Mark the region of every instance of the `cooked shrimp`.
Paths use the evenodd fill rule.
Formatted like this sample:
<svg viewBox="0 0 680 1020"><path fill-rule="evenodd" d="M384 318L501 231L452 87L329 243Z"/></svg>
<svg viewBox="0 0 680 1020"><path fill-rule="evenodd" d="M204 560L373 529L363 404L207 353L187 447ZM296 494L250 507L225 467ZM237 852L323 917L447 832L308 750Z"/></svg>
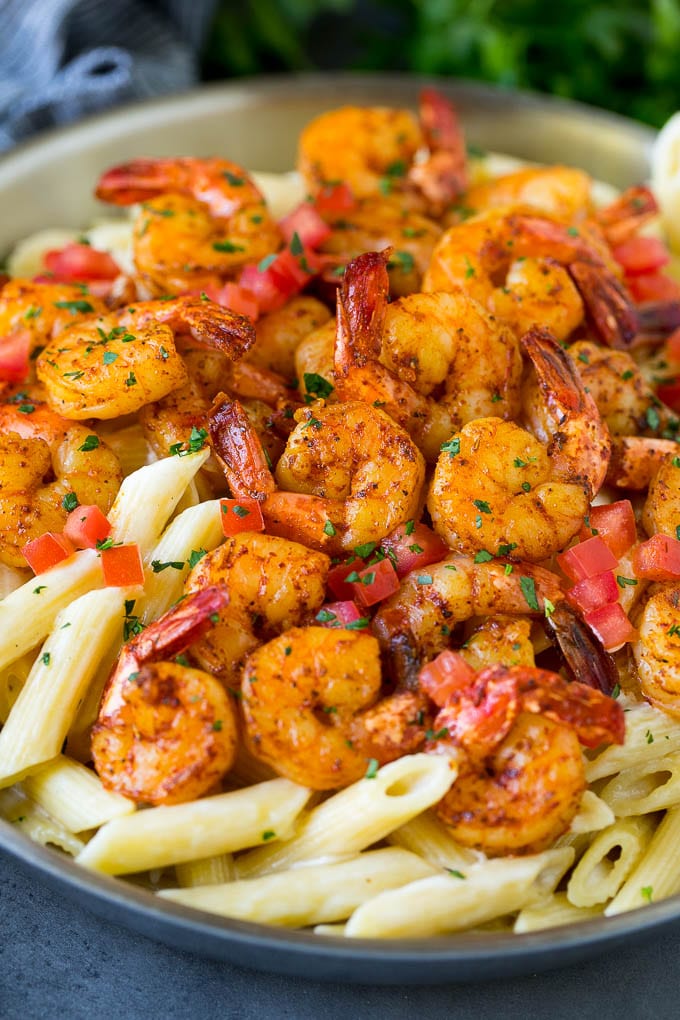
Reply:
<svg viewBox="0 0 680 1020"><path fill-rule="evenodd" d="M613 202L596 212L595 219L610 245L614 246L620 244L638 231L646 223L659 214L659 207L655 197L647 186L637 185L628 188Z"/></svg>
<svg viewBox="0 0 680 1020"><path fill-rule="evenodd" d="M45 430L43 439L36 434L24 436L12 431L0 435L0 562L17 567L25 567L26 563L20 548L47 531L59 532L63 530L68 513L64 503L65 497L78 502L72 505L97 505L105 513L110 509L122 479L119 461L115 454L87 428L57 419L50 430Z"/></svg>
<svg viewBox="0 0 680 1020"><path fill-rule="evenodd" d="M593 402L562 349L549 334L535 328L522 339L522 345L534 365L538 383L540 406L535 400L528 407L534 435L514 423L495 418L481 418L471 422L449 441L438 458L427 503L435 529L450 546L468 554L484 550L493 554L503 547L512 549L517 557L537 562L562 549L580 529L591 499L604 482L610 451L610 438Z"/></svg>
<svg viewBox="0 0 680 1020"><path fill-rule="evenodd" d="M674 585L669 584L664 586L648 599L639 622L639 640L633 647L633 653L637 667L641 693L656 707L669 714L680 717L680 608L680 590Z"/></svg>
<svg viewBox="0 0 680 1020"><path fill-rule="evenodd" d="M499 664L507 666L519 665L534 666L534 648L531 638L532 621L524 617L515 617L499 614L484 619L473 631L460 649L460 654L472 668L478 671L488 666Z"/></svg>
<svg viewBox="0 0 680 1020"><path fill-rule="evenodd" d="M421 665L449 646L456 625L473 617L503 614L540 617L544 614L547 604L555 604L563 598L560 579L548 570L523 562L510 564L505 559L477 562L471 557L452 554L439 563L427 568L427 573L416 570L404 578L399 591L382 603L373 621L373 629L380 642L383 653L390 664L390 673L400 682L412 687Z"/></svg>
<svg viewBox="0 0 680 1020"><path fill-rule="evenodd" d="M511 330L493 320L478 303L457 288L450 293L414 294L387 305L386 255L370 251L349 264L338 299L338 332L335 353L335 385L341 397L379 403L391 417L410 433L430 461L437 457L442 443L462 424L487 413L509 418L518 413L522 364L518 342Z"/></svg>
<svg viewBox="0 0 680 1020"><path fill-rule="evenodd" d="M350 738L351 724L357 713L373 704L379 696L381 684L379 648L376 639L367 633L313 627L291 629L254 651L247 659L243 675L242 697L247 743L253 754L290 780L318 790L334 789L354 783L365 774L368 762L364 754L353 746Z"/></svg>
<svg viewBox="0 0 680 1020"><path fill-rule="evenodd" d="M423 457L407 435L383 411L357 401L323 407L320 402L295 412L296 426L276 467L275 483L256 436L238 402L219 398L210 415L210 431L213 448L222 462L232 494L259 499L268 531L335 555L370 541L379 541L400 524L417 516L425 472Z"/></svg>
<svg viewBox="0 0 680 1020"><path fill-rule="evenodd" d="M280 247L281 235L266 206L263 196L250 177L240 166L223 159L170 158L166 159L139 159L108 170L100 179L96 192L98 198L121 205L143 202L134 227L134 260L142 279L152 295L199 290L235 275L245 263L257 261Z"/></svg>
<svg viewBox="0 0 680 1020"><path fill-rule="evenodd" d="M562 341L583 321L585 303L599 333L608 345L623 347L630 343L638 331L639 321L630 299L618 278L616 268L604 239L594 226L583 222L577 229L549 220L506 209L491 209L447 230L438 243L423 282L423 291L449 290L453 287L462 287L492 313L508 316L520 334L538 322L553 332ZM531 260L530 266L523 265L521 260Z"/></svg>
<svg viewBox="0 0 680 1020"><path fill-rule="evenodd" d="M261 643L290 628L307 622L314 617L324 601L329 559L326 555L284 538L253 532L246 532L225 541L222 545L202 558L189 575L186 582L186 592L199 591L209 585L222 584L230 593L229 603L221 610L216 625L192 645L192 657L205 669L230 686L238 685L244 658Z"/></svg>
<svg viewBox="0 0 680 1020"><path fill-rule="evenodd" d="M228 602L225 590L215 586L191 595L126 644L107 684L92 738L92 752L95 768L105 787L143 804L172 804L194 799L209 791L231 767L236 753L237 727L233 699L211 675L172 661L212 625L212 617Z"/></svg>
<svg viewBox="0 0 680 1020"><path fill-rule="evenodd" d="M278 373L287 379L296 377L295 358L296 350L303 339L313 333L330 320L330 313L326 306L314 297L307 295L300 295L293 298L282 308L260 318L256 326L256 342L247 354L247 361L262 368Z"/></svg>
<svg viewBox="0 0 680 1020"><path fill-rule="evenodd" d="M11 338L15 340L19 334L25 334L29 342L28 347L29 353L36 355L42 347L80 317L90 314L105 314L108 310L106 304L81 286L58 283L37 282L25 279L17 278L7 281L0 291L0 339L0 343Z"/></svg>
<svg viewBox="0 0 680 1020"><path fill-rule="evenodd" d="M187 297L164 301L141 302L121 312L88 317L62 331L57 339L47 346L37 360L37 375L46 388L48 402L53 409L72 419L111 418L135 411L147 403L157 400L187 382L187 370L174 342L175 335L189 334L196 340L218 349L233 359L240 357L254 341L254 329L248 320L210 301Z"/></svg>
<svg viewBox="0 0 680 1020"><path fill-rule="evenodd" d="M579 742L593 748L604 742L624 743L624 715L619 703L582 683L568 683L557 674L529 666L493 666L480 672L471 683L449 694L433 724L438 740L429 747L433 752L446 752L449 747L465 752L455 785L438 804L436 811L461 844L481 850L491 856L537 852L550 846L568 827L577 810L586 782ZM428 693L437 700L437 691L428 686Z"/></svg>
<svg viewBox="0 0 680 1020"><path fill-rule="evenodd" d="M438 216L442 215L450 204L466 190L468 182L467 153L464 136L455 107L438 91L432 88L426 88L421 91L419 99L419 117L428 153L425 158L414 163L408 173L409 181L418 188L426 201L428 212Z"/></svg>
<svg viewBox="0 0 680 1020"><path fill-rule="evenodd" d="M335 375L334 362L337 328L334 317L305 337L298 346L295 353L295 367L300 391L306 399L309 394L310 400L312 395L306 388L306 376L319 377L328 383L333 389L328 392L324 398L327 402L334 402L339 398L335 389Z"/></svg>
<svg viewBox="0 0 680 1020"><path fill-rule="evenodd" d="M675 439L660 439L649 437L627 436L612 436L612 453L607 474L607 482L617 487L639 491L647 489L662 463L669 456L677 456L678 444Z"/></svg>
<svg viewBox="0 0 680 1020"><path fill-rule="evenodd" d="M465 207L477 213L493 208L513 206L525 208L567 223L586 218L592 211L591 189L592 181L588 174L578 169L560 165L538 167L527 167L495 178L489 181L475 185L466 191L464 199Z"/></svg>
<svg viewBox="0 0 680 1020"><path fill-rule="evenodd" d="M677 453L679 447L675 443L675 451L668 454L662 459L651 481L642 512L642 522L649 536L660 532L676 539L680 522L680 460Z"/></svg>

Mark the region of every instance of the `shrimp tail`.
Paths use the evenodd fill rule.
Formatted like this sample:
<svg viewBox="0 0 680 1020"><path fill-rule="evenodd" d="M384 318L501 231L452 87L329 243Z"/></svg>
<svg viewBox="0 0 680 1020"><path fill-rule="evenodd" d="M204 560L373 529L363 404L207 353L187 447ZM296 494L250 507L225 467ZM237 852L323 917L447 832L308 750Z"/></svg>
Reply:
<svg viewBox="0 0 680 1020"><path fill-rule="evenodd" d="M607 346L622 349L629 348L641 328L639 315L626 288L610 271L601 266L595 266L588 262L578 260L571 263L568 268L586 306L598 335Z"/></svg>
<svg viewBox="0 0 680 1020"><path fill-rule="evenodd" d="M637 308L639 324L638 333L643 336L646 342L652 339L663 340L672 332L680 326L680 300L668 300L667 301L651 302L645 303Z"/></svg>
<svg viewBox="0 0 680 1020"><path fill-rule="evenodd" d="M464 192L469 184L465 139L455 107L441 92L432 88L426 88L421 91L419 99L419 111L421 127L430 154L426 160L411 167L408 180L419 189L435 212L443 212L447 206Z"/></svg>
<svg viewBox="0 0 680 1020"><path fill-rule="evenodd" d="M638 231L641 227L658 213L659 209L655 196L647 186L637 185L628 188L613 202L597 212L596 220L611 247L620 244Z"/></svg>
<svg viewBox="0 0 680 1020"><path fill-rule="evenodd" d="M224 471L231 491L236 496L245 496L262 501L275 491L276 487L259 438L241 404L221 393L216 396L208 417L210 439L214 452Z"/></svg>
<svg viewBox="0 0 680 1020"><path fill-rule="evenodd" d="M555 605L553 612L546 617L548 627L574 679L609 696L618 681L618 672L614 659L595 638L579 614L564 600Z"/></svg>
<svg viewBox="0 0 680 1020"><path fill-rule="evenodd" d="M335 370L339 375L346 376L352 366L362 367L369 361L377 360L381 352L381 340L389 291L389 278L387 269L391 248L383 251L366 252L348 263L337 299L337 340L335 350Z"/></svg>
<svg viewBox="0 0 680 1020"><path fill-rule="evenodd" d="M178 334L189 334L194 340L222 353L235 362L244 355L255 342L256 336L255 329L251 321L246 317L215 303L198 298L184 298L168 301L149 302L148 316L167 324Z"/></svg>
<svg viewBox="0 0 680 1020"><path fill-rule="evenodd" d="M152 159L140 158L113 167L104 172L99 179L95 191L96 199L118 205L131 205L155 196L168 189L165 161Z"/></svg>
<svg viewBox="0 0 680 1020"><path fill-rule="evenodd" d="M615 436L612 440L612 454L606 477L607 482L615 487L640 491L647 489L666 456L677 453L678 445L676 440L641 436Z"/></svg>

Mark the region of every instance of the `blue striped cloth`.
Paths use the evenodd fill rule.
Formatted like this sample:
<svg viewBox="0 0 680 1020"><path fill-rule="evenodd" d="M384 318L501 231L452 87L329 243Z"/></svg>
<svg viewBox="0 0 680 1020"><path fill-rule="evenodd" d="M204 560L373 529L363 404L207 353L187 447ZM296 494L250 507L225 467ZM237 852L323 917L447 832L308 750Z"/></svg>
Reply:
<svg viewBox="0 0 680 1020"><path fill-rule="evenodd" d="M198 58L217 5L216 0L37 0L0 0L0 151L38 130L71 121L123 101L182 91L198 79Z"/></svg>

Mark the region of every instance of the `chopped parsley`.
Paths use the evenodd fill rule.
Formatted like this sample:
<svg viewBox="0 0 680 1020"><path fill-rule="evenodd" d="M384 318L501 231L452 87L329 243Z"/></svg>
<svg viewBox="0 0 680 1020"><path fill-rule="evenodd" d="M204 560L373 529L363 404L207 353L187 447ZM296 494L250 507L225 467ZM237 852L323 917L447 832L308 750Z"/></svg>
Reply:
<svg viewBox="0 0 680 1020"><path fill-rule="evenodd" d="M245 251L244 247L233 243L227 240L213 242L212 246L213 250L224 253L236 253Z"/></svg>
<svg viewBox="0 0 680 1020"><path fill-rule="evenodd" d="M440 450L442 452L447 452L451 458L452 458L460 453L460 438L454 437L441 445Z"/></svg>
<svg viewBox="0 0 680 1020"><path fill-rule="evenodd" d="M69 513L75 509L76 509L79 504L78 498L74 492L69 492L63 497L62 502L62 507Z"/></svg>
<svg viewBox="0 0 680 1020"><path fill-rule="evenodd" d="M316 373L309 373L305 372L303 376L304 384L307 394L306 399L308 403L314 397L326 399L333 391L335 387L322 376Z"/></svg>
<svg viewBox="0 0 680 1020"><path fill-rule="evenodd" d="M379 764L377 759L371 758L368 762L367 770L365 774L365 779L372 779L376 778L378 772Z"/></svg>
<svg viewBox="0 0 680 1020"><path fill-rule="evenodd" d="M155 573L159 573L169 568L172 568L178 570L182 570L185 565L185 561L171 561L163 562L159 560L151 560L152 571Z"/></svg>
<svg viewBox="0 0 680 1020"><path fill-rule="evenodd" d="M539 607L534 579L527 576L520 576L520 585L523 597L530 609L538 611Z"/></svg>
<svg viewBox="0 0 680 1020"><path fill-rule="evenodd" d="M58 301L54 302L54 307L67 310L74 314L86 314L94 312L94 308L89 301L81 300L73 300L71 301Z"/></svg>
<svg viewBox="0 0 680 1020"><path fill-rule="evenodd" d="M78 448L80 452L91 452L99 447L100 443L98 436L91 434L86 437L82 445Z"/></svg>

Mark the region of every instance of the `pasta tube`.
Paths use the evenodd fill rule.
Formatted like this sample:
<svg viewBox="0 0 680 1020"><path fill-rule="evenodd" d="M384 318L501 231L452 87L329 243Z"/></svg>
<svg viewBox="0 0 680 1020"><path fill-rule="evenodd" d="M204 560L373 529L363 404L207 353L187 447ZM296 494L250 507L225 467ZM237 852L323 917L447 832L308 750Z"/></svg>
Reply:
<svg viewBox="0 0 680 1020"><path fill-rule="evenodd" d="M75 833L96 828L114 818L129 814L137 810L134 803L116 793L106 790L94 771L62 755L60 755L23 780L22 786L27 795L67 829Z"/></svg>
<svg viewBox="0 0 680 1020"><path fill-rule="evenodd" d="M570 878L567 888L567 897L573 905L584 908L601 904L614 897L643 854L649 842L653 828L653 820L643 817L636 817L619 820L598 834L581 858Z"/></svg>

